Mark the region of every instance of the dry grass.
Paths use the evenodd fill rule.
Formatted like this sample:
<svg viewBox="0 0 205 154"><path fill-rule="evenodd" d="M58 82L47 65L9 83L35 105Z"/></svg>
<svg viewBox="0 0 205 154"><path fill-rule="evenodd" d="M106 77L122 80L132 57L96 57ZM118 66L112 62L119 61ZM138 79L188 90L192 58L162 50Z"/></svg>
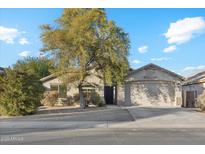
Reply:
<svg viewBox="0 0 205 154"><path fill-rule="evenodd" d="M44 93L44 99L41 101L42 105L47 106L55 106L58 100L58 92L56 91L48 91Z"/></svg>

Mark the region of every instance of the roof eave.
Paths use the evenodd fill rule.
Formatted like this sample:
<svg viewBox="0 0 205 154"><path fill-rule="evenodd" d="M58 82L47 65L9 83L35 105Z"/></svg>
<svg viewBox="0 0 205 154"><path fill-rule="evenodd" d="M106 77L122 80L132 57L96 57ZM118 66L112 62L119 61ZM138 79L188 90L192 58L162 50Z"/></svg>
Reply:
<svg viewBox="0 0 205 154"><path fill-rule="evenodd" d="M166 69L159 66L155 64L151 63L149 64L148 64L139 68L135 70L134 70L127 75L127 77L135 73L147 68L148 67L153 66L157 68L161 69L166 72L182 80L183 82L185 79L186 78L180 75L178 75L178 74Z"/></svg>

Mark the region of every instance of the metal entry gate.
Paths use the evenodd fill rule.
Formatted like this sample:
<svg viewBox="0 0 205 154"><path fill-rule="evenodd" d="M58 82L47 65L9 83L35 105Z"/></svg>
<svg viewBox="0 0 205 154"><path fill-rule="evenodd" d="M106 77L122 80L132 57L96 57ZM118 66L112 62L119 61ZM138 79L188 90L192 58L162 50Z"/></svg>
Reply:
<svg viewBox="0 0 205 154"><path fill-rule="evenodd" d="M195 103L196 99L197 96L195 95L197 95L196 92L197 91L187 91L186 94L186 107L191 108L196 107Z"/></svg>
<svg viewBox="0 0 205 154"><path fill-rule="evenodd" d="M114 104L114 100L113 102L114 98L113 91L113 86L105 86L104 89L104 96L106 104Z"/></svg>

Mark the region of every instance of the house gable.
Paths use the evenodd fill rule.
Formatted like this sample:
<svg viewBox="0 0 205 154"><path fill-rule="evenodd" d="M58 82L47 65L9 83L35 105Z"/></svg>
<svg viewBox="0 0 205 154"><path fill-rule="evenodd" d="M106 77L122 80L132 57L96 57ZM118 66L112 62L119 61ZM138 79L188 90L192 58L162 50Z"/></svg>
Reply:
<svg viewBox="0 0 205 154"><path fill-rule="evenodd" d="M180 81L180 82L184 80L184 77L181 76L175 73L165 69L161 67L154 64L149 64L140 68L129 73L126 79L126 81L134 81L149 80L153 80L174 81Z"/></svg>
<svg viewBox="0 0 205 154"><path fill-rule="evenodd" d="M185 80L184 85L187 85L201 83L205 83L205 71L198 73L186 79L186 82Z"/></svg>

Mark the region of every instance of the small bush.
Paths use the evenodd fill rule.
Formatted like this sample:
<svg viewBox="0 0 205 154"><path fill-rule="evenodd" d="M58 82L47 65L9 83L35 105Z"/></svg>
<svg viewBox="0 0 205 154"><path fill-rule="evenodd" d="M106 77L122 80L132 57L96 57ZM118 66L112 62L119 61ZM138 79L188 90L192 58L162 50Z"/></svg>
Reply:
<svg viewBox="0 0 205 154"><path fill-rule="evenodd" d="M57 104L58 98L58 91L48 91L44 93L44 99L41 101L42 105L47 106L55 106Z"/></svg>
<svg viewBox="0 0 205 154"><path fill-rule="evenodd" d="M72 96L67 96L67 105L70 106L77 104L79 104L79 98L80 100L79 93L76 93Z"/></svg>
<svg viewBox="0 0 205 154"><path fill-rule="evenodd" d="M31 114L35 112L36 112L38 106L40 106L40 102L44 89L41 83L37 77L35 75L26 73L27 72L20 72L16 70L8 69L7 70L6 68L4 76L0 76L0 114L3 115L8 115L13 116Z"/></svg>
<svg viewBox="0 0 205 154"><path fill-rule="evenodd" d="M93 103L92 104L97 106L100 107L104 106L105 104L103 100L98 93L94 92L91 92L89 99L89 103Z"/></svg>
<svg viewBox="0 0 205 154"><path fill-rule="evenodd" d="M75 102L79 103L80 97L79 93L75 93L72 98L74 102Z"/></svg>
<svg viewBox="0 0 205 154"><path fill-rule="evenodd" d="M197 102L197 106L203 111L205 111L205 92L202 93L202 94L198 96Z"/></svg>

